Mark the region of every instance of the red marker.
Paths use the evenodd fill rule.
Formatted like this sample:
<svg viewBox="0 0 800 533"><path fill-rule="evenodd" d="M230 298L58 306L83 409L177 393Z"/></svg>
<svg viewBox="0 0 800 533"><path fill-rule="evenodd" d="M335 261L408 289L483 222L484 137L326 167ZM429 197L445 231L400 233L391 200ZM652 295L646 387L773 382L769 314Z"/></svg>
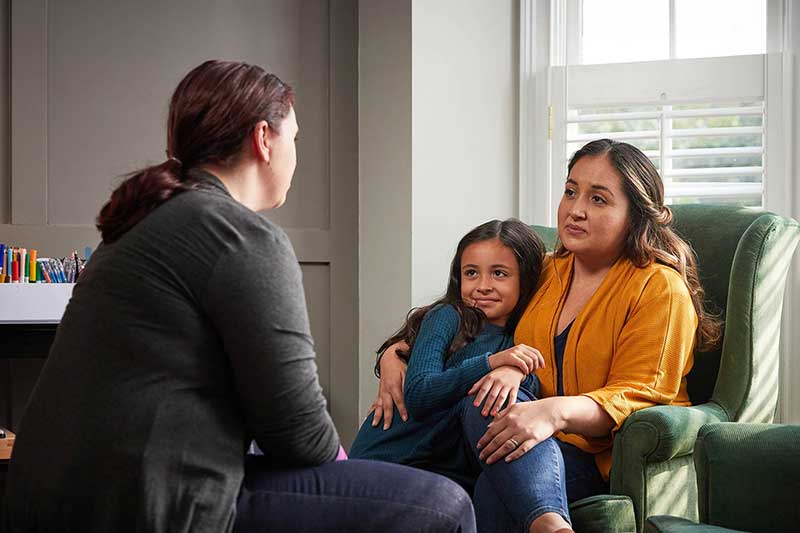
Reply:
<svg viewBox="0 0 800 533"><path fill-rule="evenodd" d="M19 283L19 256L17 252L14 252L13 258L12 269L12 283Z"/></svg>

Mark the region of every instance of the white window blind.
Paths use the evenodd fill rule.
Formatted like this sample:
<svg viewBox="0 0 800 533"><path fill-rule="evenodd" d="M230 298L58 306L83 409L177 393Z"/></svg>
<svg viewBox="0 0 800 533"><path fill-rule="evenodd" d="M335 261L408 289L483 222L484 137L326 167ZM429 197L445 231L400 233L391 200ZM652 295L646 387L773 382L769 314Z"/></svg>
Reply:
<svg viewBox="0 0 800 533"><path fill-rule="evenodd" d="M764 106L762 101L745 101L671 105L596 107L569 108L567 116L567 131L566 140L568 157L587 142L603 137L627 142L639 148L652 160L664 179L667 203L695 203L699 202L732 203L748 206L761 206L763 202Z"/></svg>
<svg viewBox="0 0 800 533"><path fill-rule="evenodd" d="M552 68L553 91L552 172L554 201L556 206L561 192L568 160L576 150L591 140L605 138L628 142L641 149L654 163L664 179L667 204L705 202L763 206L765 165L766 160L764 54L718 58L686 59L598 65L580 65Z"/></svg>

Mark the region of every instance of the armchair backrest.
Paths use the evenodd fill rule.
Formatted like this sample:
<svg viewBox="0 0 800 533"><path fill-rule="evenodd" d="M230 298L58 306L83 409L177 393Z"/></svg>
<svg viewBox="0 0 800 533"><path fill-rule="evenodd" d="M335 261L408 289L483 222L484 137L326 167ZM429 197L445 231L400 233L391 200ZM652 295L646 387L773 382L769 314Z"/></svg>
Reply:
<svg viewBox="0 0 800 533"><path fill-rule="evenodd" d="M794 221L764 211L741 207L692 204L672 206L675 229L694 248L698 261L699 278L706 294L707 309L720 315L725 322L723 342L715 351L695 354L695 364L687 379L690 397L695 405L712 400L726 411L730 420L771 422L777 400L780 321L786 277L794 248L800 236L800 226ZM556 229L540 226L533 226L551 251L555 243Z"/></svg>

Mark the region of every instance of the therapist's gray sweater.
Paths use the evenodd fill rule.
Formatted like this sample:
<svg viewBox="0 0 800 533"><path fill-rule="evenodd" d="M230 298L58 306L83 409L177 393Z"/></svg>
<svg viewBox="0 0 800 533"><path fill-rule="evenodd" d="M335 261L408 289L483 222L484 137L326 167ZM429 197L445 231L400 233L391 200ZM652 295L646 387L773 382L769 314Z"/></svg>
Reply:
<svg viewBox="0 0 800 533"><path fill-rule="evenodd" d="M317 465L335 459L339 444L318 380L299 266L287 236L279 228L235 201L215 176L193 170L203 187L177 196L158 207L114 244L100 246L82 273L57 332L55 341L19 428L6 495L6 519L11 531L152 532L218 532L232 529L245 452L251 438L277 466Z"/></svg>

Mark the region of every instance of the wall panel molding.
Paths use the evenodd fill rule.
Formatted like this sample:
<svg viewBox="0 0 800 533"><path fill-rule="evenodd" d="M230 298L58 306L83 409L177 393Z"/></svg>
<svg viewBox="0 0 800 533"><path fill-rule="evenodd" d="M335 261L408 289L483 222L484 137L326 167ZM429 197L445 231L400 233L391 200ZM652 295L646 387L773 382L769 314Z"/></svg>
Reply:
<svg viewBox="0 0 800 533"><path fill-rule="evenodd" d="M10 61L11 83L11 224L38 225L47 224L47 0L11 0L11 48Z"/></svg>

